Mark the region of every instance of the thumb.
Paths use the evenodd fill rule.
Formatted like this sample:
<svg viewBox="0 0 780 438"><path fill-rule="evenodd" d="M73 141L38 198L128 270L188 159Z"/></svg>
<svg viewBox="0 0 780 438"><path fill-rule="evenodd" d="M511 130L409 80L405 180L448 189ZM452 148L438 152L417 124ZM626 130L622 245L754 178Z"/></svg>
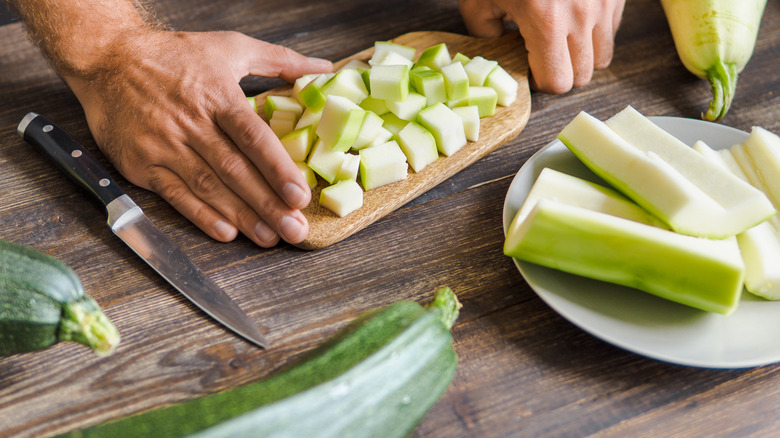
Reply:
<svg viewBox="0 0 780 438"><path fill-rule="evenodd" d="M288 82L292 82L296 79L306 74L331 72L334 68L329 60L305 56L286 47L259 40L243 35L247 39L238 47L246 55L242 60L244 65L240 72L241 76L252 75L266 77L278 77Z"/></svg>

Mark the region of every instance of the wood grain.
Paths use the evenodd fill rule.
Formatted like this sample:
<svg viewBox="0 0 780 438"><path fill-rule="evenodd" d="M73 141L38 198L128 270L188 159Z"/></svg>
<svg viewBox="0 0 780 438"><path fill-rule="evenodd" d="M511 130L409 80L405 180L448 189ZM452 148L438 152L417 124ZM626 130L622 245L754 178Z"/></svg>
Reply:
<svg viewBox="0 0 780 438"><path fill-rule="evenodd" d="M483 39L445 32L420 31L404 34L389 41L415 48L418 56L421 50L440 43L446 43L451 55L460 52L470 57L478 55L497 62L519 82L517 97L509 107L498 106L494 115L481 119L479 140L469 142L449 158L443 155L418 173L410 169L407 177L403 180L364 192L363 207L342 218L319 205L319 192L329 184L318 176L318 186L312 191L312 201L303 211L309 222L310 228L308 237L297 246L303 249L319 249L343 240L378 220L457 173L518 135L524 128L529 118L531 109L527 57L519 34L511 33L499 38ZM291 95L291 86L285 85L256 96L260 108L268 95ZM373 51L373 47L334 63L336 69L354 59L365 61L371 58Z"/></svg>
<svg viewBox="0 0 780 438"><path fill-rule="evenodd" d="M79 103L31 44L18 23L0 28L0 237L42 250L70 265L119 329L123 340L115 354L101 359L74 344L60 344L43 351L0 358L0 438L45 438L93 424L246 384L266 377L305 354L364 311L398 300L426 301L437 286L450 285L464 305L452 332L460 363L452 386L412 434L412 438L665 437L780 437L780 364L741 370L712 370L672 365L633 354L597 339L560 317L533 292L503 251L502 207L511 179L531 155L549 143L580 110L605 119L630 104L648 116L698 117L712 98L708 84L687 72L680 62L658 0L631 0L626 6L610 67L595 72L591 83L558 96L531 91L532 111L523 132L499 148L349 238L312 252L283 244L266 251L242 237L226 244L212 241L155 194L131 185L104 159L90 135ZM178 29L197 31L231 29L314 56L337 60L362 51L374 42L419 30L466 34L456 1L294 0L155 0L156 15ZM256 320L273 345L269 350L256 349L216 323L184 299L107 229L103 210L14 132L17 124L28 111L35 111L58 123L98 157L146 214ZM754 124L780 133L780 1L768 2L754 54L740 77L732 107L721 123L747 132ZM241 84L247 96L279 87L281 79L249 78Z"/></svg>

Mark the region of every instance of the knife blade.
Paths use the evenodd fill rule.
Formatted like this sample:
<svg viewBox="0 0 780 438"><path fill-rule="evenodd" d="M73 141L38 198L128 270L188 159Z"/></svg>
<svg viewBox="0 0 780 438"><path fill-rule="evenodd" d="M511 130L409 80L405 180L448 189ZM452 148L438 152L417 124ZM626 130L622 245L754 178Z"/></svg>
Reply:
<svg viewBox="0 0 780 438"><path fill-rule="evenodd" d="M101 202L106 208L109 228L137 254L176 289L208 315L247 340L266 349L268 342L255 324L224 291L201 270L169 239L161 232L132 200L115 182L90 152L79 144L60 127L36 113L30 111L17 126L17 133L26 141L37 146L66 173Z"/></svg>

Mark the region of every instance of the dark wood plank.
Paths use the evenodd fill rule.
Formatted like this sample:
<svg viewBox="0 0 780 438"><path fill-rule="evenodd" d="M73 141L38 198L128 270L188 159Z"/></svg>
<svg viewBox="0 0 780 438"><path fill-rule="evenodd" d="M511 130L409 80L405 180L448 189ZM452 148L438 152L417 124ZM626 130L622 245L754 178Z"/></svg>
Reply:
<svg viewBox="0 0 780 438"><path fill-rule="evenodd" d="M557 97L532 92L531 116L522 134L398 210L348 238L323 250L305 251L286 244L266 251L241 238L223 245L209 239L153 194L131 186L111 168L112 173L150 217L258 321L274 346L260 351L218 326L177 294L107 230L103 211L15 134L16 125L27 111L35 110L59 123L108 165L91 139L77 101L27 40L19 23L0 27L0 214L0 237L40 249L70 264L119 328L124 339L115 355L99 359L79 346L63 344L44 351L0 358L0 436L42 437L262 379L311 349L363 311L401 299L425 301L438 285L450 285L465 304L453 334L460 361L454 384L413 434L417 437L615 436L777 436L780 375L776 365L744 370L706 370L666 364L623 351L586 334L554 313L534 294L502 251L502 203L512 177L533 152L544 146L581 109L605 119L629 103L647 115L697 117L709 102L709 86L686 71L679 62L660 5L654 0L628 1L611 68L596 73L592 84ZM375 41L414 31L429 30L465 33L455 2L303 1L234 2L161 0L155 4L160 17L177 28L191 30L233 29L313 55L337 60L367 48ZM780 72L780 3L769 1L753 59L740 77L736 99L723 124L746 130L755 124L780 133ZM279 80L249 78L241 82L249 96L279 86Z"/></svg>

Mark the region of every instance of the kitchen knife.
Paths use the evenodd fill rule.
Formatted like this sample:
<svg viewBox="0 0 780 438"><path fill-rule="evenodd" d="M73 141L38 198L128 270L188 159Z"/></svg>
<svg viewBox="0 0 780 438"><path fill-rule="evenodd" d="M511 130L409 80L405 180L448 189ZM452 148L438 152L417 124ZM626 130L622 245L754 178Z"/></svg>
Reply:
<svg viewBox="0 0 780 438"><path fill-rule="evenodd" d="M60 168L103 203L107 211L109 228L144 260L181 293L206 313L244 338L266 349L268 344L261 332L248 316L171 241L146 217L142 211L114 181L96 159L61 128L34 112L30 112L22 119L17 129L18 134L26 141L40 147Z"/></svg>

